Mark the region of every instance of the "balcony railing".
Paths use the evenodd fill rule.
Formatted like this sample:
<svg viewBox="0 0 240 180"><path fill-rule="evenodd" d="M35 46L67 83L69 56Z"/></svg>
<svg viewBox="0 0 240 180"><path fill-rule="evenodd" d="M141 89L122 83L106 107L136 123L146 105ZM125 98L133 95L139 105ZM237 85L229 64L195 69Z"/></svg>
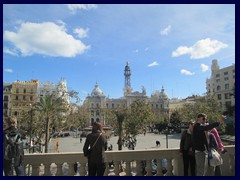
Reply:
<svg viewBox="0 0 240 180"><path fill-rule="evenodd" d="M109 166L107 162L107 167L104 176L140 176L144 175L151 176L155 175L160 176L183 176L183 165L182 158L179 154L179 149L175 148L176 149L156 149L152 150L114 151L106 151L107 161L108 162L114 162L114 168ZM83 156L83 152L77 152L75 153L64 153L30 154L26 154L24 162L26 167L26 175L31 176L74 176L78 175L83 176L87 175L87 158ZM226 146L227 153L223 154L222 156L224 163L221 167L223 176L235 176L235 145ZM145 162L145 173L143 173L142 163ZM153 166L153 160L154 158L157 166ZM166 168L167 172L163 172L164 168ZM78 165L78 170L76 167L76 162Z"/></svg>

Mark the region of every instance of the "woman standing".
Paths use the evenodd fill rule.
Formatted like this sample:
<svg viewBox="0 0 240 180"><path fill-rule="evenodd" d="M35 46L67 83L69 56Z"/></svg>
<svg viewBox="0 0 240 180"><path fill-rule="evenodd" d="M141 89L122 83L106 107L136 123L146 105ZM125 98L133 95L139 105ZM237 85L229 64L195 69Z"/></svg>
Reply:
<svg viewBox="0 0 240 180"><path fill-rule="evenodd" d="M180 145L180 156L181 154L183 158L184 172L184 176L188 176L189 166L191 171L191 176L195 176L195 158L194 153L192 148L193 140L192 135L194 123L194 121L189 121L188 126L189 124L189 128L187 130L183 131L181 138Z"/></svg>
<svg viewBox="0 0 240 180"><path fill-rule="evenodd" d="M88 160L88 172L89 176L103 176L106 168L106 159L105 152L107 149L107 141L105 137L104 137L102 133L103 133L102 126L100 122L94 122L92 129L92 133L88 134L83 148L84 156L87 156ZM89 152L88 154L90 148L91 150L90 154Z"/></svg>

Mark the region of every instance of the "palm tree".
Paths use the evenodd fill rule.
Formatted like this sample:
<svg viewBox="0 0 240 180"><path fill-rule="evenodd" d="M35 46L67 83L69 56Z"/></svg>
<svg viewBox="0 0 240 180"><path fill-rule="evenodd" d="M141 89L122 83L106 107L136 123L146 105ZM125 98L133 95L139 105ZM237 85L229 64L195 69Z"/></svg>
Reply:
<svg viewBox="0 0 240 180"><path fill-rule="evenodd" d="M61 97L57 97L53 94L49 95L48 93L40 98L40 101L35 104L35 109L41 113L45 119L45 124L46 122L45 129L45 153L49 152L48 151L48 143L50 138L49 137L49 130L51 121L54 117L55 116L64 112L66 112L67 108L66 105Z"/></svg>

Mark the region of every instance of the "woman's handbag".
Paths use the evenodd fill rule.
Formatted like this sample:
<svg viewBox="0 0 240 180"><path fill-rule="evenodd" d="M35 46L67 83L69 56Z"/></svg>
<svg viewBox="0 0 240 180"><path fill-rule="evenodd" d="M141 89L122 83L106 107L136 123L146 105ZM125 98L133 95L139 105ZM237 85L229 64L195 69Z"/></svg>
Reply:
<svg viewBox="0 0 240 180"><path fill-rule="evenodd" d="M88 149L86 154L84 155L88 157L88 155L89 157L92 151L92 148L94 147L102 133L100 133L98 137L92 147L91 147Z"/></svg>
<svg viewBox="0 0 240 180"><path fill-rule="evenodd" d="M213 167L219 166L219 165L223 164L223 160L221 156L218 152L219 151L214 150L216 149L211 149L208 153L209 165Z"/></svg>

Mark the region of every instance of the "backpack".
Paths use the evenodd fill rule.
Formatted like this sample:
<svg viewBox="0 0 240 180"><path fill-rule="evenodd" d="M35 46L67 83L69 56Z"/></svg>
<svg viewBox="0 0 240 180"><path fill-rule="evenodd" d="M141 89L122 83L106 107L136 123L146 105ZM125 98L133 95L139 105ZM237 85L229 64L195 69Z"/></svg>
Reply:
<svg viewBox="0 0 240 180"><path fill-rule="evenodd" d="M4 152L4 159L9 160L11 160L15 167L19 166L22 157L24 153L23 152L23 142L21 138L21 134L17 131L7 131L5 134Z"/></svg>

